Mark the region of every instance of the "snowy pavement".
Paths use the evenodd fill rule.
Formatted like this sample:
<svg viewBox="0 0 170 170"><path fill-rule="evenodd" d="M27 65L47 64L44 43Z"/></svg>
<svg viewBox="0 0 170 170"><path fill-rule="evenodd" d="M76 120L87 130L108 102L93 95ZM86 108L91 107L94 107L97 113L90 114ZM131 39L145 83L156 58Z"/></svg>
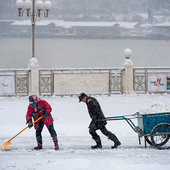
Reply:
<svg viewBox="0 0 170 170"><path fill-rule="evenodd" d="M77 97L41 97L51 104L53 110L52 115L54 119L54 125L58 135L59 140L60 150L56 151L55 152L52 140L45 126L42 135L43 133L43 143L44 149L40 151L34 151L33 148L36 144L35 135L35 129L28 129L11 141L12 145L7 147L7 151L0 150L0 170L70 170L137 170L170 170L170 150L158 150L150 146L144 149L144 140L142 137L142 145L138 145L138 136L125 121L109 121L106 127L111 131L114 132L121 142L122 144L119 148L114 150L109 148L114 144L99 132L102 140L103 149L99 150L91 150L90 146L95 144L88 133L88 127L90 120L85 103L79 103ZM170 111L170 95L132 95L128 96L120 95L115 95L111 96L96 96L106 116L116 116L133 114L137 112L155 111L154 105L158 111ZM0 97L0 145L7 141L26 126L25 123L25 119L28 103L28 97ZM134 123L137 124L136 119L133 119Z"/></svg>

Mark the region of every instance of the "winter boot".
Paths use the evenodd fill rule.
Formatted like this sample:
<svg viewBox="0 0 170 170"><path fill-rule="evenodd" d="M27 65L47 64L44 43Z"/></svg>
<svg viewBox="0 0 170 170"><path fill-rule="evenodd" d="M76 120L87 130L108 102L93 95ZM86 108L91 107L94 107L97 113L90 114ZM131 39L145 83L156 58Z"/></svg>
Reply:
<svg viewBox="0 0 170 170"><path fill-rule="evenodd" d="M42 149L42 142L38 142L38 145L35 147L34 148L35 150L39 150Z"/></svg>
<svg viewBox="0 0 170 170"><path fill-rule="evenodd" d="M110 147L113 149L114 149L121 145L121 143L116 136L112 133L111 132L108 138L114 142L114 146Z"/></svg>
<svg viewBox="0 0 170 170"><path fill-rule="evenodd" d="M98 145L91 146L91 149L102 149L102 145L96 144Z"/></svg>
<svg viewBox="0 0 170 170"><path fill-rule="evenodd" d="M110 147L113 149L117 149L116 148L121 145L120 141L116 143L115 142L114 146Z"/></svg>
<svg viewBox="0 0 170 170"><path fill-rule="evenodd" d="M94 140L96 141L96 145L92 146L91 145L91 149L102 149L102 146L100 138L96 139L98 140Z"/></svg>
<svg viewBox="0 0 170 170"><path fill-rule="evenodd" d="M55 137L53 137L54 144L55 148L55 150L58 150L59 148L57 136Z"/></svg>
<svg viewBox="0 0 170 170"><path fill-rule="evenodd" d="M93 134L92 136L96 143L96 145L92 146L91 145L91 149L101 149L102 147L100 136L96 134Z"/></svg>

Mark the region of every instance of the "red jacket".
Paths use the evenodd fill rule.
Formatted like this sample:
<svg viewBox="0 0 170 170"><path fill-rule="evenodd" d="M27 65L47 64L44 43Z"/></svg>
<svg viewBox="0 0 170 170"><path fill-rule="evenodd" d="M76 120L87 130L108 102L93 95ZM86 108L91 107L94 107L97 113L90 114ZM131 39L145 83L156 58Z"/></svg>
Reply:
<svg viewBox="0 0 170 170"><path fill-rule="evenodd" d="M51 113L52 109L50 105L51 104L49 104L44 100L39 99L41 100L38 103L37 112L35 112L35 110L32 106L32 104L29 104L28 109L26 116L26 121L27 121L33 117L34 121L36 120L43 115L44 108L46 111L46 113L50 114L46 117L41 119L43 122L47 127L54 121L50 113ZM38 127L38 125L39 121L34 124L34 128L37 129Z"/></svg>

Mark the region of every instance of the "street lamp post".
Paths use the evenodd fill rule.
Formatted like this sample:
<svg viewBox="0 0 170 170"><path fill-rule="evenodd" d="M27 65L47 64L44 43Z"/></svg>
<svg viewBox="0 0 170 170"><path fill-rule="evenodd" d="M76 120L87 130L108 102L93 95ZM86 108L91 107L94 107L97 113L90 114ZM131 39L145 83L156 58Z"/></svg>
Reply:
<svg viewBox="0 0 170 170"><path fill-rule="evenodd" d="M21 18L26 10L27 17L29 17L31 18L32 30L32 57L30 60L29 65L28 65L30 70L29 79L29 94L36 94L38 95L40 91L40 89L39 84L40 86L39 77L39 68L38 61L35 57L35 31L36 19L41 16L41 12L45 13L44 14L44 17L48 17L48 13L51 7L51 3L50 1L46 1L44 2L40 0L37 0L35 4L35 0L25 0L23 3L23 0L17 0L16 2L16 6L18 9L18 16Z"/></svg>
<svg viewBox="0 0 170 170"><path fill-rule="evenodd" d="M32 0L32 3L31 0L25 0L23 3L23 0L17 0L16 2L16 6L18 9L18 16L21 17L23 16L25 10L27 13L27 17L30 17L31 18L32 30L32 58L35 58L35 32L36 18L41 16L41 11L43 11L44 15L44 17L48 17L49 10L51 9L51 3L50 1L46 1L44 2L40 0L37 0L35 4L35 0Z"/></svg>

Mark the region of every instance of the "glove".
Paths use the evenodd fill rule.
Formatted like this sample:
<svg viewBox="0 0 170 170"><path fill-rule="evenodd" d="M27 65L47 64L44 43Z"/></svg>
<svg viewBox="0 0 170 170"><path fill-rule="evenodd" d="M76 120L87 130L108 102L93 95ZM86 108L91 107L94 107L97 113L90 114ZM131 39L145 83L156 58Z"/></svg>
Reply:
<svg viewBox="0 0 170 170"><path fill-rule="evenodd" d="M30 128L33 126L32 119L30 119L25 123L29 125L27 126Z"/></svg>

